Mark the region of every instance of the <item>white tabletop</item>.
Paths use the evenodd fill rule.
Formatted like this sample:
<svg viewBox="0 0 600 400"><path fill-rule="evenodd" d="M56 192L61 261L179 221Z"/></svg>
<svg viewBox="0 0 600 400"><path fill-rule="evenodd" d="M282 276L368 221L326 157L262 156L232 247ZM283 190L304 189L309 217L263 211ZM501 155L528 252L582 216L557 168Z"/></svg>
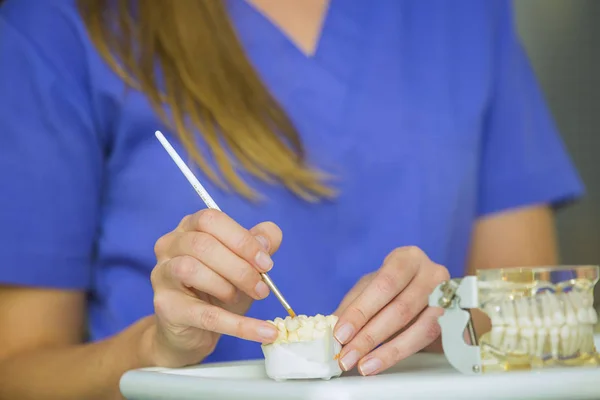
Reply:
<svg viewBox="0 0 600 400"><path fill-rule="evenodd" d="M362 377L355 374L346 374L339 378L329 380L275 382L266 377L262 360L230 363L208 364L180 369L148 369L132 371L125 374L121 381L121 392L129 399L144 400L156 399L183 400L191 399L230 400L265 400L269 399L288 400L308 400L449 399L600 399L600 368L572 368L467 376L456 372L440 354L418 354L400 363L394 368L378 376Z"/></svg>

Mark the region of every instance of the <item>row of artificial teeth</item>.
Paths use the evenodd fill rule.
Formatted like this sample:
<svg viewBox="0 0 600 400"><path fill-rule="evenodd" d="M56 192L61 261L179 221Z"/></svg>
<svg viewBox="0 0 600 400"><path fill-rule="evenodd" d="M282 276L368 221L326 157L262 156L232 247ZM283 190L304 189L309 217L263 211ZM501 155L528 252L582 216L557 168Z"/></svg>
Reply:
<svg viewBox="0 0 600 400"><path fill-rule="evenodd" d="M593 325L585 325L573 326L565 325L561 327L555 327L548 329L544 327L537 329L500 326L492 327L490 334L490 345L502 352L507 353L530 355L542 358L550 355L554 358L573 356L578 353L585 353L589 354L595 352L593 329Z"/></svg>
<svg viewBox="0 0 600 400"><path fill-rule="evenodd" d="M571 356L578 353L589 353L594 351L593 328L597 321L597 315L592 303L592 298L589 294L576 291L557 293L545 292L535 296L487 303L483 308L491 319L492 327L490 334L490 344L501 352L533 355L539 357L545 357L550 355L554 358Z"/></svg>
<svg viewBox="0 0 600 400"><path fill-rule="evenodd" d="M338 317L334 315L325 316L318 314L312 318L305 315L300 315L296 317L276 318L272 321L268 321L277 327L278 331L278 336L275 342L291 342L308 341L324 337L327 332L331 332L337 322Z"/></svg>
<svg viewBox="0 0 600 400"><path fill-rule="evenodd" d="M583 294L576 291L556 294L548 292L531 297L525 297L514 300L506 300L499 302L491 302L485 305L484 310L491 319L492 326L502 326L526 328L530 327L537 328L547 328L560 327L564 325L574 326L581 325L594 325L597 321L597 314L589 298Z"/></svg>

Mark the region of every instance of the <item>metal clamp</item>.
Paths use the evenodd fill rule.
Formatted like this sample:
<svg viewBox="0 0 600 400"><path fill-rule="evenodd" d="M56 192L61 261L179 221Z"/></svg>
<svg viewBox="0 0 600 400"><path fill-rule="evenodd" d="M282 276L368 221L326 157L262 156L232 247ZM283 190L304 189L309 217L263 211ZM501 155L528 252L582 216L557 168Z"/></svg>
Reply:
<svg viewBox="0 0 600 400"><path fill-rule="evenodd" d="M482 363L480 349L469 309L478 308L477 276L468 276L461 279L450 280L438 285L429 297L429 307L444 307L444 314L438 319L441 329L442 344L445 356L451 365L460 372L466 374L482 374ZM467 330L472 345L465 342L465 329Z"/></svg>

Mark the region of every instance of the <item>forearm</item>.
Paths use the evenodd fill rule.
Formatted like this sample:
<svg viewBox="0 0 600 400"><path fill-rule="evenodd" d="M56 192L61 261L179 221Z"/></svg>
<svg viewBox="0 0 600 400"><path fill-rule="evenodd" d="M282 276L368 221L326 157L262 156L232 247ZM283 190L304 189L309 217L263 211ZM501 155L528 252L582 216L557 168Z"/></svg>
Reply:
<svg viewBox="0 0 600 400"><path fill-rule="evenodd" d="M152 316L139 321L120 333L108 339L94 343L55 348L42 348L16 354L0 361L0 400L22 399L49 400L71 400L122 399L118 386L120 378L126 370L150 366L150 362L144 354L145 333L153 322Z"/></svg>

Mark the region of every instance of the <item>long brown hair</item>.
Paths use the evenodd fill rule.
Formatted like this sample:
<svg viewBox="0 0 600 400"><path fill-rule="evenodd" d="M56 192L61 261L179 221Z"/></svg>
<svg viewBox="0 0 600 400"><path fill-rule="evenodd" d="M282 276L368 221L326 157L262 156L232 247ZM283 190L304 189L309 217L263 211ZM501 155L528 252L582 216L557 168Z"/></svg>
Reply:
<svg viewBox="0 0 600 400"><path fill-rule="evenodd" d="M305 154L298 132L282 108L263 84L245 54L222 0L78 0L79 9L92 40L100 53L113 69L128 85L144 92L161 119L173 129L193 159L212 181L224 188L231 188L248 198L256 198L256 192L238 175L237 164L254 176L271 183L281 183L298 195L310 200L334 195L333 190L325 184L326 174L306 165ZM208 160L212 156L219 171L212 169ZM169 116L165 111L165 105L171 111ZM203 147L209 152L203 154Z"/></svg>

